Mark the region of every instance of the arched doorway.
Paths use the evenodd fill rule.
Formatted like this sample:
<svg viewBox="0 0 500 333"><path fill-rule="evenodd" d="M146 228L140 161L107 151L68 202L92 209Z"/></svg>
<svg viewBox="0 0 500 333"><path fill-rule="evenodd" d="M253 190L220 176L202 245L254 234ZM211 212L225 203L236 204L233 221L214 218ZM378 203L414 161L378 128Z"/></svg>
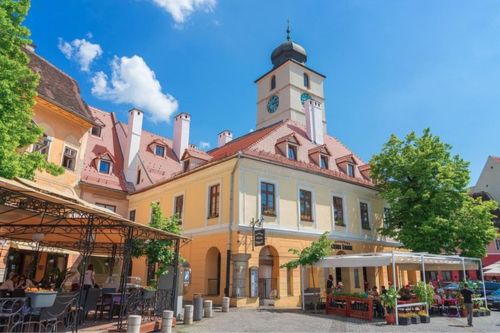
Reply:
<svg viewBox="0 0 500 333"><path fill-rule="evenodd" d="M271 246L266 246L261 249L259 256L259 299L267 299L274 298L279 296L279 257L277 252L275 248Z"/></svg>
<svg viewBox="0 0 500 333"><path fill-rule="evenodd" d="M212 296L216 296L220 294L220 287L221 265L221 258L220 251L215 247L211 247L207 252L205 263L206 263L205 269L206 283L206 295Z"/></svg>

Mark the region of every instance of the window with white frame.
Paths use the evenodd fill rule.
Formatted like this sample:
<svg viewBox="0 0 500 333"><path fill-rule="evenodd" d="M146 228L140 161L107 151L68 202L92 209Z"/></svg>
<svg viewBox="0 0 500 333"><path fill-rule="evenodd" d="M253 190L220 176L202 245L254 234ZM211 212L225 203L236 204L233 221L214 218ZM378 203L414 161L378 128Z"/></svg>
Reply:
<svg viewBox="0 0 500 333"><path fill-rule="evenodd" d="M349 163L347 165L347 175L351 177L355 177L355 166L353 164Z"/></svg>
<svg viewBox="0 0 500 333"><path fill-rule="evenodd" d="M370 228L369 214L369 210L368 203L364 202L360 202L360 214L362 230L363 229L369 230Z"/></svg>
<svg viewBox="0 0 500 333"><path fill-rule="evenodd" d="M116 207L115 205L111 205L102 203L96 203L96 206L98 206L109 210L113 212L116 212Z"/></svg>
<svg viewBox="0 0 500 333"><path fill-rule="evenodd" d="M297 146L296 146L292 144L288 143L287 152L287 158L294 161L297 161Z"/></svg>
<svg viewBox="0 0 500 333"><path fill-rule="evenodd" d="M109 174L111 173L112 165L112 161L108 156L104 156L100 158L99 163L99 173L105 174Z"/></svg>
<svg viewBox="0 0 500 333"><path fill-rule="evenodd" d="M299 192L300 208L300 219L303 221L312 222L313 220L312 207L312 191L302 190L302 188Z"/></svg>
<svg viewBox="0 0 500 333"><path fill-rule="evenodd" d="M155 155L157 156L164 157L165 155L165 146L161 145L155 145Z"/></svg>
<svg viewBox="0 0 500 333"><path fill-rule="evenodd" d="M74 171L76 167L76 164L77 150L74 149L69 147L65 147L64 149L64 153L62 162L62 166L67 169L70 170Z"/></svg>
<svg viewBox="0 0 500 333"><path fill-rule="evenodd" d="M44 133L42 137L37 143L33 144L33 152L40 152L41 154L48 155L49 150L52 139Z"/></svg>
<svg viewBox="0 0 500 333"><path fill-rule="evenodd" d="M343 197L333 196L333 201L334 219L335 225L340 226L345 226L344 216Z"/></svg>

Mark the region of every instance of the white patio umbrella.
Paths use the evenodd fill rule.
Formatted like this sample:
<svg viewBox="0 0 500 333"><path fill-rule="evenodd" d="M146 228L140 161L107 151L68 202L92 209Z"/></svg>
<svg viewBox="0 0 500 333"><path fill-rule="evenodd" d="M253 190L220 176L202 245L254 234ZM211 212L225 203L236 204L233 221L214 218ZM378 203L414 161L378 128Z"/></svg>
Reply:
<svg viewBox="0 0 500 333"><path fill-rule="evenodd" d="M500 266L497 266L485 271L484 272L485 275L500 275Z"/></svg>

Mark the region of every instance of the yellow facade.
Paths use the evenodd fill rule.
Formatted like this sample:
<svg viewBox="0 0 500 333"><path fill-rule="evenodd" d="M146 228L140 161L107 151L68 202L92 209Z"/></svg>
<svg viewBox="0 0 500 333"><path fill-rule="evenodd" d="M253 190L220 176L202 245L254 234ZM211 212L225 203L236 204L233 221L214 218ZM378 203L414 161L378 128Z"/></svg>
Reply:
<svg viewBox="0 0 500 333"><path fill-rule="evenodd" d="M192 282L184 291L184 295L188 300L195 294L203 294L219 303L224 294L232 296L232 304L238 306L259 306L259 297L250 297L250 271L253 267L267 277L259 277L260 289L272 290L275 307L296 307L300 305L301 281L307 287L324 287L328 271L314 270L314 283L310 272L305 273L306 277L302 278L299 269L289 270L280 266L295 258L288 252L290 248L303 249L325 232L329 232L331 240L348 242L352 247L344 253L360 253L386 251L394 248L398 244L378 237L376 230L382 226L384 203L374 189L353 184L327 177L265 162L244 156L230 159L181 176L162 184L129 196L129 210L136 210L136 221L149 221L152 202L158 202L166 216L174 213L174 197L184 194L183 225L183 234L192 237L192 241L181 247L181 256L190 264L192 271ZM276 217L265 216L263 226L266 231L266 245L252 249L253 238L249 224L251 220L260 218L260 185L262 181L273 183L276 188ZM313 222L299 221L299 189L307 189L313 193ZM218 218L208 219L209 186L220 183L220 210ZM341 196L345 203L346 227L336 226L333 220L332 195ZM342 279L348 291L361 291L364 286L361 268L358 272L358 285L355 284L354 269L342 269ZM361 229L359 201L368 203L370 220L370 230ZM382 269L369 269L369 286L386 284ZM136 260L132 274L146 278L145 260ZM216 277L214 271L218 271L218 294L214 296L210 285ZM228 290L226 282L228 250L230 250ZM220 253L220 261L215 260L214 253Z"/></svg>

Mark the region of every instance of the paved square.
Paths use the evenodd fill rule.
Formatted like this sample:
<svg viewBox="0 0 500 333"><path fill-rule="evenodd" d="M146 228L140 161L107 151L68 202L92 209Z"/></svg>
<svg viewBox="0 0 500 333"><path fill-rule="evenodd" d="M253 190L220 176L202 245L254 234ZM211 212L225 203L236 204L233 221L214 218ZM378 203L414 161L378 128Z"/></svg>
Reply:
<svg viewBox="0 0 500 333"><path fill-rule="evenodd" d="M474 318L474 327L466 327L466 318L431 317L431 324L423 324L404 326L389 326L381 321L368 322L355 319L348 319L335 316L328 316L321 314L304 313L298 310L277 310L231 309L230 313L215 312L214 318L205 319L190 326L177 325L176 333L221 332L325 332L476 332L500 332L500 311L492 311L491 316Z"/></svg>

